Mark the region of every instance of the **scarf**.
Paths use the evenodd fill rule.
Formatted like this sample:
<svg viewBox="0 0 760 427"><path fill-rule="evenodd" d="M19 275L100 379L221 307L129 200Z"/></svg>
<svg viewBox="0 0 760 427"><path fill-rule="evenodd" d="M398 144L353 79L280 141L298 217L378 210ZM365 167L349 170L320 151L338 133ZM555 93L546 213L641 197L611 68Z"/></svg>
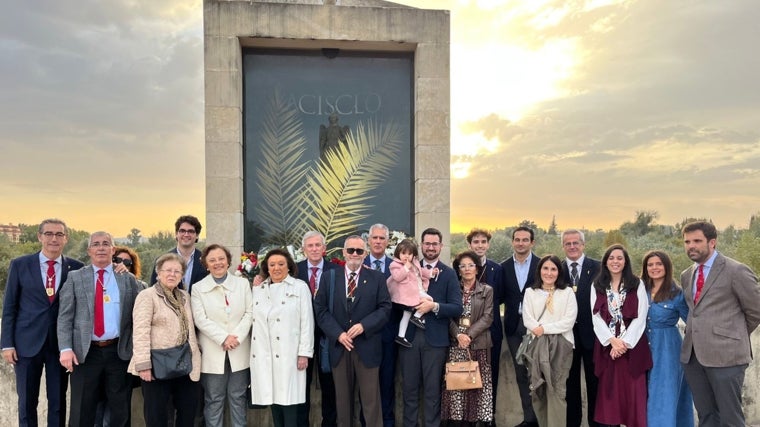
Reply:
<svg viewBox="0 0 760 427"><path fill-rule="evenodd" d="M622 309L627 293L626 289L621 289L617 295L612 292L611 288L606 290L608 310L611 317L608 327L614 337L621 338L625 335L626 327L622 314ZM620 325L620 333L616 334L616 325Z"/></svg>
<svg viewBox="0 0 760 427"><path fill-rule="evenodd" d="M165 301L178 317L180 327L178 332L177 345L182 345L187 341L189 332L184 304L184 296L178 288L170 289L159 282L155 289L160 296L163 296Z"/></svg>

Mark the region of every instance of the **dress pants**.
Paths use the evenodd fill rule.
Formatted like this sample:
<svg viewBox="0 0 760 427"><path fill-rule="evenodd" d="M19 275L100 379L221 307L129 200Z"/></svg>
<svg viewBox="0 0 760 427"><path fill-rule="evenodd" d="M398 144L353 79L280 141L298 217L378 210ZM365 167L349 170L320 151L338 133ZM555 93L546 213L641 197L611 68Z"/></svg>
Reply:
<svg viewBox="0 0 760 427"><path fill-rule="evenodd" d="M299 408L300 404L288 405L271 404L271 410L274 427L293 427L297 425Z"/></svg>
<svg viewBox="0 0 760 427"><path fill-rule="evenodd" d="M338 427L354 427L354 416L359 414L354 411L355 388L358 387L363 412L368 426L373 427L382 427L382 421L378 367L370 368L365 366L359 356L357 351L344 351L337 365L333 367L333 376L336 392L336 398L341 404L337 406L337 421Z"/></svg>
<svg viewBox="0 0 760 427"><path fill-rule="evenodd" d="M399 359L403 380L404 420L404 427L416 427L419 415L419 398L420 384L423 388L423 414L425 427L438 427L441 423L441 406L443 373L449 347L435 347L428 344L423 331L416 331L411 348L401 348Z"/></svg>
<svg viewBox="0 0 760 427"><path fill-rule="evenodd" d="M188 374L174 379L164 380L142 381L141 385L144 399L144 419L147 427L166 427L168 423L168 416L167 405L171 398L176 409L175 421L172 425L179 427L194 427L196 409L199 405L198 397L201 389L200 384L191 380Z"/></svg>
<svg viewBox="0 0 760 427"><path fill-rule="evenodd" d="M19 357L15 366L16 387L18 398L18 426L38 427L37 410L39 399L42 372L44 366L48 407L47 425L51 427L64 426L66 418L66 392L68 385L68 375L60 364L59 352L50 335L37 355L30 357Z"/></svg>
<svg viewBox="0 0 760 427"><path fill-rule="evenodd" d="M204 408L203 413L206 426L222 426L224 422L225 403L229 402L231 426L242 427L246 426L247 403L246 399L247 389L250 382L250 370L248 369L232 372L228 354L226 355L224 374L215 374L201 373L201 382L204 393Z"/></svg>
<svg viewBox="0 0 760 427"><path fill-rule="evenodd" d="M575 333L575 343L576 347L573 352L573 358L567 382L566 403L567 401L567 427L580 427L582 423L583 411L582 396L581 373L581 366L583 366L584 375L586 386L586 393L588 406L587 415L588 423L589 427L595 427L599 424L592 420L595 412L595 405L598 388L598 380L594 372L593 351L593 347L590 349L583 348L579 335Z"/></svg>
<svg viewBox="0 0 760 427"><path fill-rule="evenodd" d="M379 370L379 378L383 423L383 427L395 427L395 417L394 412L396 391L395 386L396 363L398 355L398 346L395 342L395 338L398 334L399 324L405 307L393 303L389 322L386 323L382 331L382 358ZM366 423L363 412L360 415L361 426L366 427Z"/></svg>
<svg viewBox="0 0 760 427"><path fill-rule="evenodd" d="M321 354L319 344L322 333L320 329L315 327L314 356L308 360L306 379L306 401L302 404L298 404L298 412L297 427L308 427L311 425L309 420L310 416L311 402L311 385L315 370L321 392L321 423L321 427L335 427L337 423L335 388L332 372L322 373L319 367Z"/></svg>
<svg viewBox="0 0 760 427"><path fill-rule="evenodd" d="M95 419L100 390L104 390L108 401L108 406L110 413L110 426L130 426L132 385L132 376L127 372L128 362L119 358L117 342L105 347L91 346L84 362L74 366L70 377L71 391L71 412L69 425L73 427L81 426L92 427L95 423Z"/></svg>
<svg viewBox="0 0 760 427"><path fill-rule="evenodd" d="M515 360L515 356L526 330L520 317L518 325L513 335L508 335L506 338L514 366L523 414L523 421L531 423L537 423L537 419L533 410L532 405L529 386L530 382L528 373L525 366L517 364Z"/></svg>
<svg viewBox="0 0 760 427"><path fill-rule="evenodd" d="M742 409L742 401L741 392L744 380L747 364L728 367L706 367L700 364L693 350L688 363L684 365L684 374L693 394L694 404L698 414L700 427L737 426L745 426L745 421Z"/></svg>

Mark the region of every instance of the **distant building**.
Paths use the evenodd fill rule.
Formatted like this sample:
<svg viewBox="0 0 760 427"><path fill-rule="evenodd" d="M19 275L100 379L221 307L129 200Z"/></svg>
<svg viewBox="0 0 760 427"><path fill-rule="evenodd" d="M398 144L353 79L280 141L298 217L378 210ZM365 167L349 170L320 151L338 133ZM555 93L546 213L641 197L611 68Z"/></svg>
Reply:
<svg viewBox="0 0 760 427"><path fill-rule="evenodd" d="M4 234L8 237L10 241L14 243L18 243L22 232L21 228L17 225L10 224L6 225L0 224L0 233Z"/></svg>

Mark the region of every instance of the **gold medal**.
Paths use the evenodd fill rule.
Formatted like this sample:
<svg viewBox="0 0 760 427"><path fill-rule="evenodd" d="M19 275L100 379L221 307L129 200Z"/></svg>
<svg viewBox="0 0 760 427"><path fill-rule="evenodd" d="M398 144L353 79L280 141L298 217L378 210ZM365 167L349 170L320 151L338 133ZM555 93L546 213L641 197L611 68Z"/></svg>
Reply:
<svg viewBox="0 0 760 427"><path fill-rule="evenodd" d="M103 298L103 302L106 303L110 303L111 301L110 296L108 295L104 295Z"/></svg>
<svg viewBox="0 0 760 427"><path fill-rule="evenodd" d="M54 289L52 288L46 288L46 292L49 297L54 295Z"/></svg>

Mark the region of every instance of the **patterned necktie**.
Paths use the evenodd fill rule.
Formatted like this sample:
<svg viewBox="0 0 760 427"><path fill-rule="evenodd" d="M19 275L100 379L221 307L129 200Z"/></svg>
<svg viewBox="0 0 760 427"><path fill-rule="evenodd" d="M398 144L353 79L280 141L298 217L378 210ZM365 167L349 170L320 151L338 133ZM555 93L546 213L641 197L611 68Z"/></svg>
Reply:
<svg viewBox="0 0 760 427"><path fill-rule="evenodd" d="M311 275L309 281L309 285L311 292L313 296L316 294L316 279L318 268L319 267L311 267Z"/></svg>
<svg viewBox="0 0 760 427"><path fill-rule="evenodd" d="M375 260L374 263L374 269L378 271L382 272L382 266L381 268L382 261L380 260Z"/></svg>
<svg viewBox="0 0 760 427"><path fill-rule="evenodd" d="M574 287L577 286L579 276L577 266L578 268L578 263L576 262L572 262L571 265L571 280Z"/></svg>
<svg viewBox="0 0 760 427"><path fill-rule="evenodd" d="M698 270L698 272L696 284L696 291L694 299L695 304L696 304L700 297L705 281L703 269L704 265L700 263Z"/></svg>
<svg viewBox="0 0 760 427"><path fill-rule="evenodd" d="M55 267L56 261L52 260L47 261L48 266L47 273L47 278L45 283L46 293L48 297L50 302L52 303L55 297L55 283L56 279L55 272Z"/></svg>
<svg viewBox="0 0 760 427"><path fill-rule="evenodd" d="M355 272L351 272L349 276L348 286L347 297L352 299L354 298L354 294L357 286L356 281L356 274Z"/></svg>
<svg viewBox="0 0 760 427"><path fill-rule="evenodd" d="M96 281L95 294L94 319L94 334L98 337L103 336L105 332L104 311L103 303L104 285L104 277L105 269L100 269L97 271L98 277Z"/></svg>

